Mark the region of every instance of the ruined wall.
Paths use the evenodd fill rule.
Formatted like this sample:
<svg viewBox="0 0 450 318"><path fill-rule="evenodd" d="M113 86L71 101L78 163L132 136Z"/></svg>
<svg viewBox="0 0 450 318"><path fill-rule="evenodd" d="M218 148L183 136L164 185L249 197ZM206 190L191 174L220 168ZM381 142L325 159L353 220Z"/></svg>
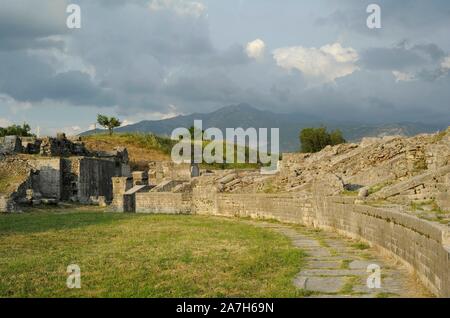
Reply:
<svg viewBox="0 0 450 318"><path fill-rule="evenodd" d="M33 178L32 186L33 190L40 193L43 198L49 198L66 201L70 200L85 203L90 203L90 198L95 197L104 196L107 201L112 201L112 177L119 176L121 172L120 163L110 160L86 157L77 157L61 158L44 158L29 160L29 164L37 171L37 176Z"/></svg>
<svg viewBox="0 0 450 318"><path fill-rule="evenodd" d="M8 202L8 197L4 195L0 195L0 212L4 212L9 211Z"/></svg>
<svg viewBox="0 0 450 318"><path fill-rule="evenodd" d="M22 147L21 140L19 137L15 136L8 136L4 137L0 137L0 153L4 153L9 154L21 152L23 150Z"/></svg>
<svg viewBox="0 0 450 318"><path fill-rule="evenodd" d="M130 190L133 186L133 180L128 177L112 177L113 196L113 200L110 206L108 207L107 212L133 212L135 208L136 200L135 196L125 196L125 193ZM135 202L131 202L132 199Z"/></svg>
<svg viewBox="0 0 450 318"><path fill-rule="evenodd" d="M47 158L45 159L39 159L31 160L29 164L33 166L33 168L39 171L39 177L34 180L38 185L34 185L35 189L39 191L42 195L42 197L55 199L59 200L61 197L62 186L61 159L59 158Z"/></svg>
<svg viewBox="0 0 450 318"><path fill-rule="evenodd" d="M61 165L62 167L62 187L61 200L66 201L78 201L78 179L80 168L80 162L79 158L64 158Z"/></svg>
<svg viewBox="0 0 450 318"><path fill-rule="evenodd" d="M408 264L417 274L420 279L434 294L444 297L450 297L450 231L442 226L402 213L380 209L364 205L357 205L332 198L325 199L323 198L303 200L294 196L278 195L241 195L219 194L217 200L217 206L213 214L232 216L244 216L270 218L285 222L299 223L329 230L336 230L346 235L366 240L379 247L385 252L394 255Z"/></svg>
<svg viewBox="0 0 450 318"><path fill-rule="evenodd" d="M4 195L0 195L0 213L7 212L15 212L16 210L16 205L14 201L8 196Z"/></svg>
<svg viewBox="0 0 450 318"><path fill-rule="evenodd" d="M362 238L381 248L405 262L418 276L425 285L435 294L442 297L450 297L450 232L448 228L418 218L414 216L389 210L385 210L365 205L357 205L345 203L344 199L332 199L324 200L316 199L315 205L317 225L321 228L337 230L347 235Z"/></svg>
<svg viewBox="0 0 450 318"><path fill-rule="evenodd" d="M149 173L150 181L154 184L158 184L165 180L171 180L176 179L189 180L191 176L190 168L190 164L183 163L181 164L176 164L170 161L155 161L149 163Z"/></svg>
<svg viewBox="0 0 450 318"><path fill-rule="evenodd" d="M140 213L152 213L175 214L188 214L192 212L192 206L191 208L192 199L192 195L189 193L154 192L146 192L142 193L135 193L136 201L136 211Z"/></svg>
<svg viewBox="0 0 450 318"><path fill-rule="evenodd" d="M74 160L79 160L78 171L74 172L77 176L77 197L79 202L85 203L89 203L91 196L95 197L104 196L107 201L111 201L113 197L112 194L112 177L120 176L120 165L118 165L113 161L105 160L94 158L83 157Z"/></svg>

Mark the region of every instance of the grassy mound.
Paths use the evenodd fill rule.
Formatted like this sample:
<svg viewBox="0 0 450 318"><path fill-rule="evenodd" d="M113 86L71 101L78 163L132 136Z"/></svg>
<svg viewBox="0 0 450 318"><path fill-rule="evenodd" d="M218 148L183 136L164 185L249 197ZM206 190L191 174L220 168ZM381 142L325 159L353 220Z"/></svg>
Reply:
<svg viewBox="0 0 450 318"><path fill-rule="evenodd" d="M81 137L82 139L88 149L92 151L111 151L116 146L126 147L128 151L131 165L134 170L144 170L148 169L148 162L153 161L161 161L170 160L170 153L173 146L174 142L168 138L166 138L151 134L137 133L116 133L111 136L107 134L99 134Z"/></svg>
<svg viewBox="0 0 450 318"><path fill-rule="evenodd" d="M0 216L0 297L223 297L292 297L299 296L291 281L302 265L303 253L292 246L288 238L271 231L243 223L238 220L196 216L180 216L117 214L108 214L96 212L46 212ZM81 269L81 289L69 289L66 285L67 275L66 270L69 264L78 264Z"/></svg>
<svg viewBox="0 0 450 318"><path fill-rule="evenodd" d="M5 160L0 162L0 193L8 195L17 190L17 187L24 182L25 182L28 177L30 172L30 168L22 161L15 161Z"/></svg>
<svg viewBox="0 0 450 318"><path fill-rule="evenodd" d="M133 170L147 170L149 161L166 161L171 160L170 156L172 148L177 142L165 137L163 137L152 134L142 133L114 133L113 135L105 134L100 134L85 136L81 137L87 148L92 151L111 151L116 146L126 147L128 151L130 159L130 164ZM260 167L260 164L242 163L220 163L208 164L204 163L200 166L205 169L255 169ZM234 145L235 161L237 161L237 151L244 151L247 163L251 150L247 147ZM225 162L226 154L226 145L223 143L223 157ZM205 147L211 141L204 141L201 147Z"/></svg>

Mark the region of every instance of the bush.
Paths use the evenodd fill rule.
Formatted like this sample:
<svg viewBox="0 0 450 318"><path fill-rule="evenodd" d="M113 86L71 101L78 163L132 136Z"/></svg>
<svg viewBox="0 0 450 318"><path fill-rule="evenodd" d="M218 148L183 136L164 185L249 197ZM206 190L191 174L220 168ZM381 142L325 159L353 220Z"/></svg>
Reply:
<svg viewBox="0 0 450 318"><path fill-rule="evenodd" d="M318 128L308 128L302 129L300 133L301 151L305 153L314 153L319 151L329 145L336 145L341 144L346 142L340 130L335 130L330 133L327 131L326 127L320 127Z"/></svg>
<svg viewBox="0 0 450 318"><path fill-rule="evenodd" d="M4 128L0 127L0 137L10 136L14 135L22 137L30 137L34 135L30 133L31 129L29 125L25 123L21 126L17 125L13 125Z"/></svg>

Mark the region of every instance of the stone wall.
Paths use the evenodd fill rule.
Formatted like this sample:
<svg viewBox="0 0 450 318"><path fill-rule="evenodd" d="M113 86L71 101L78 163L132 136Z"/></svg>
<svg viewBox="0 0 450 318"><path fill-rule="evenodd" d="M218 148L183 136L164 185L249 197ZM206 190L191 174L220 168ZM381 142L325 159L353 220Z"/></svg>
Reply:
<svg viewBox="0 0 450 318"><path fill-rule="evenodd" d="M105 197L106 201L111 201L113 197L112 192L112 178L120 176L120 165L114 161L85 157L81 157L79 158L71 158L70 160L78 162L76 164L72 163L72 167L76 167L78 170L71 171L76 177L76 196L78 202L85 203L90 203L90 198L102 196Z"/></svg>
<svg viewBox="0 0 450 318"><path fill-rule="evenodd" d="M192 212L192 195L189 193L182 193L160 192L145 192L141 193L135 193L136 203L136 211L140 213L152 213L175 214L188 214Z"/></svg>
<svg viewBox="0 0 450 318"><path fill-rule="evenodd" d="M16 210L16 205L14 201L9 197L5 195L1 195L0 193L0 213L5 212L15 212Z"/></svg>
<svg viewBox="0 0 450 318"><path fill-rule="evenodd" d="M97 204L101 201L111 202L113 198L112 183L112 177L121 176L127 165L112 159L105 159L89 157L35 157L11 156L1 162L3 170L12 169L13 174L18 174L20 169L20 178L15 176L13 185L9 191L2 194L5 198L0 205L0 212L15 212L12 208L15 203L22 205L46 203L55 203L59 201L69 201L87 204Z"/></svg>
<svg viewBox="0 0 450 318"><path fill-rule="evenodd" d="M165 180L175 180L173 179L189 180L191 176L190 164L183 163L181 164L176 164L171 161L154 161L149 163L149 177L152 184L158 184Z"/></svg>
<svg viewBox="0 0 450 318"><path fill-rule="evenodd" d="M337 231L348 236L365 240L378 247L382 251L399 259L409 266L418 276L425 285L435 294L442 297L450 297L450 232L448 228L405 214L364 205L354 204L352 198L321 198L308 197L296 193L274 194L236 194L216 193L201 188L194 190L191 198L189 193L136 193L136 211L144 213L193 213L211 215L248 217L270 219L274 219L284 222L302 224L318 228Z"/></svg>
<svg viewBox="0 0 450 318"><path fill-rule="evenodd" d="M0 152L8 154L17 153L22 151L22 147L21 140L19 137L15 136L5 136L7 137L2 137L0 140Z"/></svg>
<svg viewBox="0 0 450 318"><path fill-rule="evenodd" d="M334 199L324 200L317 199L315 205L317 226L321 228L337 230L342 233L350 236L364 239L406 263L417 275L424 284L436 295L443 297L450 297L450 232L448 228L423 220L411 215L390 210L385 210L369 206L349 204L341 200Z"/></svg>
<svg viewBox="0 0 450 318"><path fill-rule="evenodd" d="M47 159L42 159L30 160L30 164L34 167L33 168L39 171L39 177L34 179L36 184L32 185L36 190L40 192L43 197L57 199L58 201L61 197L62 185L61 158L49 158Z"/></svg>
<svg viewBox="0 0 450 318"><path fill-rule="evenodd" d="M338 231L349 236L363 239L379 247L384 251L402 260L414 270L423 283L436 295L444 297L450 297L450 231L445 228L407 214L384 210L364 205L357 205L342 201L338 202L332 198L326 199L322 198L305 200L294 197L296 196L241 195L219 194L217 201L217 207L213 214L270 218L285 222L299 223L319 228Z"/></svg>
<svg viewBox="0 0 450 318"><path fill-rule="evenodd" d="M125 193L130 190L133 186L133 180L128 177L112 177L113 196L113 200L110 206L108 207L107 212L131 212L135 211L136 200L135 196L125 196ZM132 199L135 202L131 202Z"/></svg>

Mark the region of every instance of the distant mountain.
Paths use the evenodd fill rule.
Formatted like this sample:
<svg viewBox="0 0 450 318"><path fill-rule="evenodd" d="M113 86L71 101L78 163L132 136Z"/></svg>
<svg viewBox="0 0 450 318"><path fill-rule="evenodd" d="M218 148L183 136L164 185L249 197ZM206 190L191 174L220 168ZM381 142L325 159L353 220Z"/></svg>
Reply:
<svg viewBox="0 0 450 318"><path fill-rule="evenodd" d="M343 133L345 138L350 141L357 141L364 137L369 137L389 135L401 135L408 136L415 135L419 133L429 133L444 129L450 124L444 125L430 125L419 123L407 123L384 124L382 125L354 123L322 122L319 118L299 113L285 114L281 114L259 110L247 104L238 104L240 105L227 106L210 113L198 113L161 120L151 121L146 120L116 129L117 132L143 132L169 136L175 128L184 127L188 128L194 125L194 120L202 120L203 124L203 129L214 127L221 129L225 136L225 128L236 128L241 127L245 129L250 127L259 128L268 128L270 133L270 128L280 128L280 148L282 152L299 151L299 131L303 128L308 127L325 125L330 129L340 129ZM81 135L89 135L103 130L101 130L83 132Z"/></svg>

